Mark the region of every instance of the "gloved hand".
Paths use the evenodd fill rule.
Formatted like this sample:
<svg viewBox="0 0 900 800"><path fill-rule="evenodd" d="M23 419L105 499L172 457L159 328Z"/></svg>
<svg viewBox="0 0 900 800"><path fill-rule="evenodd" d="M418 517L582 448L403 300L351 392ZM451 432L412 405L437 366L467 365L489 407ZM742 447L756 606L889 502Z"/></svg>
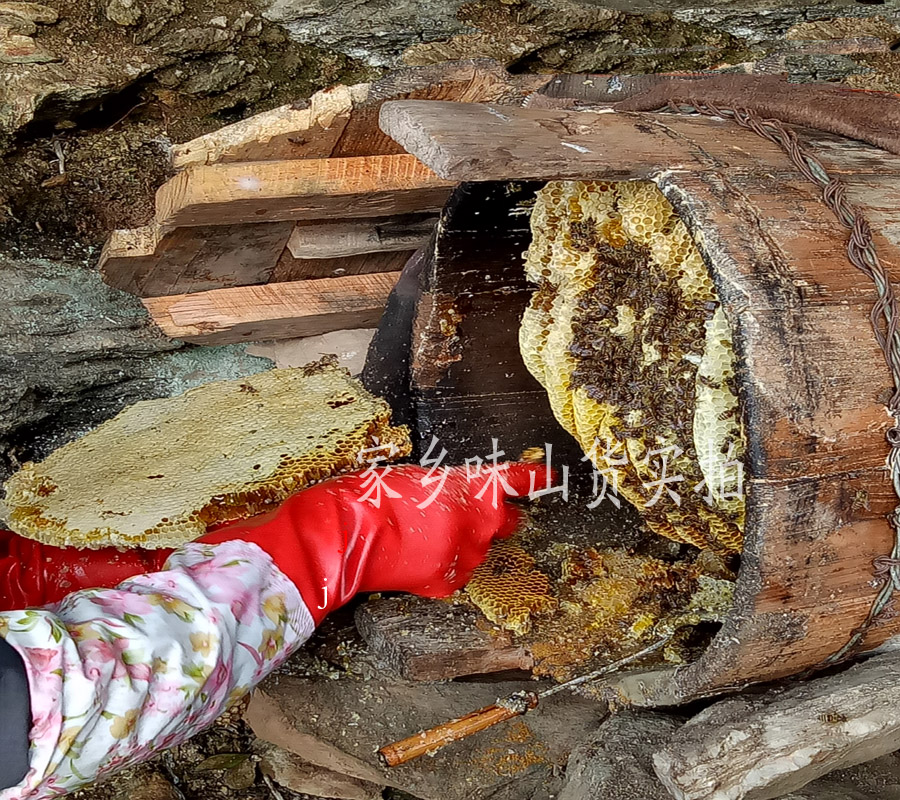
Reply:
<svg viewBox="0 0 900 800"><path fill-rule="evenodd" d="M473 570L483 559L492 539L511 535L520 519L519 510L505 501L507 496L525 496L534 485L543 485L546 466L531 464L501 465L494 485L485 487L486 475L469 480L463 467L448 467L445 482L438 492L440 473L433 476L434 484L423 483L430 471L414 464L350 474L320 483L289 498L276 510L207 534L198 541L212 543L234 540L250 541L266 551L297 588L317 623L360 591L403 591L426 596L446 596L467 582ZM132 575L160 571L172 550L120 551L114 548L86 551L44 545L0 531L0 611L53 603L81 588L111 588ZM384 481L378 493L372 481Z"/></svg>
<svg viewBox="0 0 900 800"><path fill-rule="evenodd" d="M358 591L402 591L430 597L447 596L467 582L473 570L481 563L493 539L512 535L520 519L520 511L505 500L511 496L526 496L534 484L543 485L545 466L540 464L503 464L499 473L505 485L483 489L487 478L482 476L469 481L464 467L448 467L444 485L436 494L437 484L422 484L429 471L413 464L373 471L384 481L378 506L366 473L354 473L323 482L292 496L275 512L204 535L200 542L218 543L238 539L254 543L267 552L299 590L317 625L326 615L351 599Z"/></svg>

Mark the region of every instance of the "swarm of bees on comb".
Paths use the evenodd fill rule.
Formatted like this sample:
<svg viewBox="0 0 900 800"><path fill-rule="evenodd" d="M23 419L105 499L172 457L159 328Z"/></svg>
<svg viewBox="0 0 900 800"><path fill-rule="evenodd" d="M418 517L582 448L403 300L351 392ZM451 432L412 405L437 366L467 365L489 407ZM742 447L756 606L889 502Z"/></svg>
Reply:
<svg viewBox="0 0 900 800"><path fill-rule="evenodd" d="M526 366L547 391L554 414L563 427L575 437L598 471L617 470L617 491L640 511L649 529L671 539L723 554L741 552L745 502L737 486L737 468L728 476L726 467L737 464L745 448L736 392L734 357L729 326L704 262L685 225L657 187L651 182L552 181L539 191L531 218L532 243L524 258L527 277L538 286L520 324L520 350ZM660 482L661 477L682 476L677 486Z"/></svg>

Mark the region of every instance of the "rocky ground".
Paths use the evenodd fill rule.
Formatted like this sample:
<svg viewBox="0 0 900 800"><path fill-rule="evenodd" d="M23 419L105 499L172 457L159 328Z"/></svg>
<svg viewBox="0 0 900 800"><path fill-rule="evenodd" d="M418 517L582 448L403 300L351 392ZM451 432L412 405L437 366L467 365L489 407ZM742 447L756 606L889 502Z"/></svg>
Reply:
<svg viewBox="0 0 900 800"><path fill-rule="evenodd" d="M367 81L394 66L476 57L494 57L513 71L654 72L713 68L788 72L796 79L842 81L852 86L900 92L900 0L781 2L654 0L443 0L256 0L47 0L47 4L0 2L0 382L0 480L22 460L39 457L139 399L174 394L206 381L249 374L272 365L238 347L196 348L169 341L151 327L139 301L103 286L96 272L96 257L109 229L140 226L151 216L153 192L168 177L171 146L247 115L302 98L331 83ZM275 774L243 723L228 723L116 782L81 793L83 800L299 799L304 794L263 774ZM636 714L613 721L575 750L567 768L563 757L555 767L568 781L559 798L656 796L623 763L611 743L650 740L671 724L658 717ZM900 798L900 774L894 756L830 778L810 798ZM347 665L319 660L314 680L327 681ZM405 798L404 790L434 791L413 784L388 790L386 797ZM342 796L366 796L372 787L344 788Z"/></svg>

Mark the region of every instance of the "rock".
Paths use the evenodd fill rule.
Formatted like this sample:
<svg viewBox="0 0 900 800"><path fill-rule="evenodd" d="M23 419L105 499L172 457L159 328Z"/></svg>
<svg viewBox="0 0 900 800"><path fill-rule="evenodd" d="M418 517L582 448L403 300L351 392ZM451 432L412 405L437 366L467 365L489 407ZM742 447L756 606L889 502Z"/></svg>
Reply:
<svg viewBox="0 0 900 800"><path fill-rule="evenodd" d="M33 21L21 16L0 13L0 32L5 31L5 33L0 33L0 40L11 34L17 34L25 36L29 36L37 31L37 26Z"/></svg>
<svg viewBox="0 0 900 800"><path fill-rule="evenodd" d="M274 0L262 16L283 26L296 41L334 49L375 66L384 66L396 63L400 54L412 44L443 39L465 31L465 26L455 15L464 0L444 0L440 2L423 3L419 0L366 0L356 3L336 3L331 0Z"/></svg>
<svg viewBox="0 0 900 800"><path fill-rule="evenodd" d="M57 22L59 18L59 14L57 10L50 6L38 3L26 2L0 2L0 16L5 16L9 15L16 16L34 23L45 24L53 24Z"/></svg>
<svg viewBox="0 0 900 800"><path fill-rule="evenodd" d="M110 0L106 8L106 15L109 20L121 26L129 26L136 25L142 17L142 12L135 0Z"/></svg>
<svg viewBox="0 0 900 800"><path fill-rule="evenodd" d="M180 54L225 51L235 35L231 32L220 28L206 27L196 27L176 31L162 39L159 46L162 51L168 54Z"/></svg>
<svg viewBox="0 0 900 800"><path fill-rule="evenodd" d="M652 754L682 725L683 719L659 713L626 711L614 715L602 723L586 741L576 747L569 759L566 772L566 781L557 800L636 800L671 800L671 796L653 772Z"/></svg>
<svg viewBox="0 0 900 800"><path fill-rule="evenodd" d="M339 798L343 800L378 800L382 798L383 785L361 780L317 766L282 748L262 742L257 742L257 751L261 757L260 768L263 773L280 785L294 792L328 798Z"/></svg>
<svg viewBox="0 0 900 800"><path fill-rule="evenodd" d="M183 93L197 95L209 95L224 92L238 84L243 78L253 71L253 66L234 55L229 53L221 56L210 63L203 64L201 69L182 83L180 89Z"/></svg>
<svg viewBox="0 0 900 800"><path fill-rule="evenodd" d="M111 794L111 800L182 800L176 788L158 771L150 766L143 765L116 775Z"/></svg>
<svg viewBox="0 0 900 800"><path fill-rule="evenodd" d="M293 752L310 763L372 783L387 785L425 800L549 800L557 795L561 784L560 771L573 747L593 731L606 711L605 706L563 693L546 700L535 711L446 746L430 757L391 769L382 766L374 756L377 748L434 725L448 721L495 702L497 698L522 689L539 691L544 685L531 681L485 683L467 682L427 683L386 679L378 673L368 680L287 677L282 675L266 680L253 696L245 718L259 738Z"/></svg>
<svg viewBox="0 0 900 800"><path fill-rule="evenodd" d="M873 17L840 17L812 22L799 22L792 26L784 35L784 39L802 41L806 40L823 41L869 38L882 40L889 47L893 46L900 38L900 28L896 23L892 23L879 16Z"/></svg>
<svg viewBox="0 0 900 800"><path fill-rule="evenodd" d="M3 28L0 29L0 63L11 64L37 64L55 61L57 57L41 46L30 36L11 33L2 38Z"/></svg>
<svg viewBox="0 0 900 800"><path fill-rule="evenodd" d="M195 348L174 344L152 326L139 299L107 287L92 268L38 259L16 260L0 254L0 412L0 480L4 480L19 461L42 458L58 446L75 438L137 400L174 395L206 382L249 375L272 367L268 360L247 356L242 347Z"/></svg>

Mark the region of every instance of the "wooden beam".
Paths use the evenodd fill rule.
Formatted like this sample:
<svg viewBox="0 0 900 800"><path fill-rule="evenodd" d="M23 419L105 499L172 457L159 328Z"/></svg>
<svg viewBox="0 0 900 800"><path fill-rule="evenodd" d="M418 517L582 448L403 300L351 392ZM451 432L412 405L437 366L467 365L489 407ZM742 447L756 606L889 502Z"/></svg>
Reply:
<svg viewBox="0 0 900 800"><path fill-rule="evenodd" d="M171 338L202 344L225 344L249 341L295 338L320 334L336 330L371 327L377 323L399 273L374 274L223 289L185 295L145 298L143 302L154 321Z"/></svg>
<svg viewBox="0 0 900 800"><path fill-rule="evenodd" d="M288 241L288 250L295 259L331 259L371 253L415 250L427 243L437 222L437 215L407 215L402 217L367 220L349 220L332 223L297 223Z"/></svg>
<svg viewBox="0 0 900 800"><path fill-rule="evenodd" d="M649 178L661 171L718 171L728 166L752 169L779 167L790 168L790 163L778 147L729 121L644 113L593 112L527 108L429 101L394 101L383 104L380 116L381 127L411 153L443 177L459 181L547 179L601 179L620 180Z"/></svg>
<svg viewBox="0 0 900 800"><path fill-rule="evenodd" d="M332 217L380 217L399 214L433 212L441 209L454 183L441 179L411 155L369 157L230 163L191 167L178 174L159 189L156 196L156 221L163 228L190 226L320 219Z"/></svg>
<svg viewBox="0 0 900 800"><path fill-rule="evenodd" d="M192 166L226 162L274 160L329 157L346 126L354 105L364 101L368 95L369 83L350 86L340 84L313 94L305 105L289 104L258 114L174 147L172 163L174 169L179 170Z"/></svg>
<svg viewBox="0 0 900 800"><path fill-rule="evenodd" d="M156 224L136 229L113 231L100 256L99 267L105 282L115 288L142 296L154 296L185 293L267 282L284 251L293 226L290 222L249 225L207 226L174 229L166 233Z"/></svg>

